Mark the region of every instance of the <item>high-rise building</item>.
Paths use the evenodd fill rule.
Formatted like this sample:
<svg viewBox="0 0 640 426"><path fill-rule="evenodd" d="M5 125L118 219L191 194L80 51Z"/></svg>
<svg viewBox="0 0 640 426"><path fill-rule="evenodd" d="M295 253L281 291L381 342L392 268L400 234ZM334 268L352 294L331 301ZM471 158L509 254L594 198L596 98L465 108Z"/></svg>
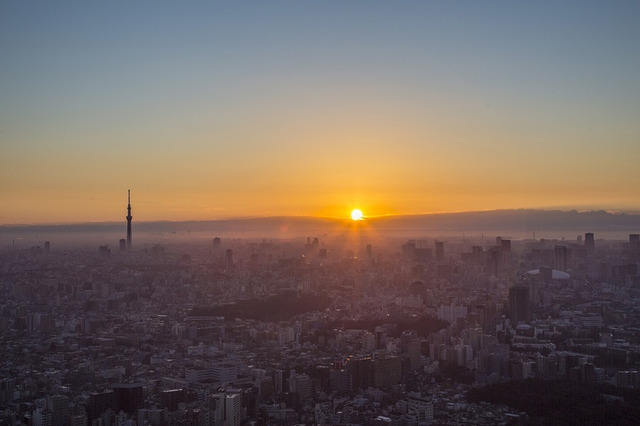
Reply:
<svg viewBox="0 0 640 426"><path fill-rule="evenodd" d="M289 378L290 384L291 392L297 394L298 402L302 403L304 401L312 397L313 393L313 388L312 381L311 377L305 374L300 374L292 373Z"/></svg>
<svg viewBox="0 0 640 426"><path fill-rule="evenodd" d="M566 271L568 267L568 250L566 246L555 245L554 250L554 269L562 271Z"/></svg>
<svg viewBox="0 0 640 426"><path fill-rule="evenodd" d="M413 261L415 258L416 243L412 240L409 240L409 241L402 245L402 254L404 259L406 260Z"/></svg>
<svg viewBox="0 0 640 426"><path fill-rule="evenodd" d="M436 241L435 244L435 254L436 260L440 260L444 259L444 242Z"/></svg>
<svg viewBox="0 0 640 426"><path fill-rule="evenodd" d="M113 384L112 389L114 393L114 400L118 412L121 410L130 415L137 413L137 410L142 407L144 401L143 390L144 388L142 383L138 382L139 383Z"/></svg>
<svg viewBox="0 0 640 426"><path fill-rule="evenodd" d="M89 401L87 407L88 421L91 422L101 417L102 414L109 409L113 410L116 408L115 395L112 389L104 392L98 393L91 393L89 397Z"/></svg>
<svg viewBox="0 0 640 426"><path fill-rule="evenodd" d="M349 371L344 369L332 369L330 372L330 387L332 391L341 392L349 392L352 390L351 379L351 375Z"/></svg>
<svg viewBox="0 0 640 426"><path fill-rule="evenodd" d="M51 422L52 426L65 426L69 424L70 420L70 416L69 397L62 395L54 395L49 397L46 401L47 409L51 411Z"/></svg>
<svg viewBox="0 0 640 426"><path fill-rule="evenodd" d="M629 261L637 263L640 259L640 234L629 234Z"/></svg>
<svg viewBox="0 0 640 426"><path fill-rule="evenodd" d="M227 394L225 398L225 417L224 426L238 426L241 424L242 416L241 417L242 410L241 401L242 395L239 393L234 393L230 394Z"/></svg>
<svg viewBox="0 0 640 426"><path fill-rule="evenodd" d="M31 422L33 426L53 426L52 419L52 415L51 410L45 407L37 407L32 413Z"/></svg>
<svg viewBox="0 0 640 426"><path fill-rule="evenodd" d="M215 426L220 426L224 425L226 408L225 405L226 394L221 392L210 395L209 399L210 415L209 424Z"/></svg>
<svg viewBox="0 0 640 426"><path fill-rule="evenodd" d="M410 370L415 370L420 367L421 347L421 341L415 330L405 330L401 336L400 347L402 354L406 356L408 360Z"/></svg>
<svg viewBox="0 0 640 426"><path fill-rule="evenodd" d="M285 390L285 374L284 370L280 369L276 369L274 372L274 384L275 392L278 394L283 393Z"/></svg>
<svg viewBox="0 0 640 426"><path fill-rule="evenodd" d="M373 363L371 357L366 357L362 358L357 358L349 360L346 366L351 374L352 387L354 390L359 389L364 389L373 386Z"/></svg>
<svg viewBox="0 0 640 426"><path fill-rule="evenodd" d="M233 267L233 251L232 249L228 249L226 250L225 251L225 258L226 268L227 270L231 270Z"/></svg>
<svg viewBox="0 0 640 426"><path fill-rule="evenodd" d="M529 288L522 285L515 285L509 289L509 310L510 318L514 325L520 322L525 322L529 321L529 302L530 304Z"/></svg>
<svg viewBox="0 0 640 426"><path fill-rule="evenodd" d="M589 233L585 233L584 246L588 252L593 252L595 249L595 245L594 234L590 232Z"/></svg>
<svg viewBox="0 0 640 426"><path fill-rule="evenodd" d="M403 368L402 357L383 356L381 357L376 357L373 361L373 387L380 388L384 388L398 384L402 382L402 376Z"/></svg>
<svg viewBox="0 0 640 426"><path fill-rule="evenodd" d="M9 405L13 400L14 393L16 380L15 377L10 378L6 378L0 379L0 408L3 408Z"/></svg>
<svg viewBox="0 0 640 426"><path fill-rule="evenodd" d="M127 222L127 248L130 250L132 246L132 231L131 224L132 218L131 211L130 194L130 190L128 190L128 199L127 214L126 218Z"/></svg>
<svg viewBox="0 0 640 426"><path fill-rule="evenodd" d="M186 402L186 393L184 389L171 389L159 392L160 400L161 407L167 408L170 412L177 411L180 403Z"/></svg>

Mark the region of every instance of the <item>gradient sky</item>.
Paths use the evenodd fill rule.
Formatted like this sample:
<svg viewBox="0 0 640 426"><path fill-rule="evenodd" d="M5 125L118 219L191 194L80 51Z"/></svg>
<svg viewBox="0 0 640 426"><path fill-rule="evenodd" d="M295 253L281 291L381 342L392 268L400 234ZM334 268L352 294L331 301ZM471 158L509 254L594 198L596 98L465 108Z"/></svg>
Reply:
<svg viewBox="0 0 640 426"><path fill-rule="evenodd" d="M131 188L134 221L179 220L288 215L346 216L356 206L370 215L519 208L606 209L640 212L640 1L324 1L133 2L9 1L0 2L0 224L124 221L127 189Z"/></svg>

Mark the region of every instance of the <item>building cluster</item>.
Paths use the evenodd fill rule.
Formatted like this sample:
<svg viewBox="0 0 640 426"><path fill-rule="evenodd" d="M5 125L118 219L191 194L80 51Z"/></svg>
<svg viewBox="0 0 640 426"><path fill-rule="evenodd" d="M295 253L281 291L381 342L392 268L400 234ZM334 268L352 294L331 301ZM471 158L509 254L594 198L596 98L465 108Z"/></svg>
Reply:
<svg viewBox="0 0 640 426"><path fill-rule="evenodd" d="M528 416L501 405L468 402L464 397L469 387L532 377L640 389L640 274L640 241L636 233L624 241L604 241L589 233L574 240L451 238L409 240L371 237L363 226L338 235L286 240L246 240L175 235L162 241L131 244L131 233L118 251L106 245L57 247L55 238L43 249L12 247L0 252L0 343L4 349L0 364L0 423L4 425L49 426L308 424L347 425L503 424Z"/></svg>

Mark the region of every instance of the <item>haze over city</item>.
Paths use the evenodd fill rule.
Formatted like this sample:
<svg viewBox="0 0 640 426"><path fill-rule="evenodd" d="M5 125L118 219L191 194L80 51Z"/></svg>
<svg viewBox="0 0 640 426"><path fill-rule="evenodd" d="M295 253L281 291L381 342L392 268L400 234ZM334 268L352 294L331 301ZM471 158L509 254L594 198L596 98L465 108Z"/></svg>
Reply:
<svg viewBox="0 0 640 426"><path fill-rule="evenodd" d="M177 3L173 2L7 2L0 6L0 225L122 221L126 190L132 189L135 222L162 220L210 220L247 217L304 216L348 218L352 209L360 209L365 217L521 208L639 212L640 104L640 5L636 1L528 2L386 2L298 1Z"/></svg>

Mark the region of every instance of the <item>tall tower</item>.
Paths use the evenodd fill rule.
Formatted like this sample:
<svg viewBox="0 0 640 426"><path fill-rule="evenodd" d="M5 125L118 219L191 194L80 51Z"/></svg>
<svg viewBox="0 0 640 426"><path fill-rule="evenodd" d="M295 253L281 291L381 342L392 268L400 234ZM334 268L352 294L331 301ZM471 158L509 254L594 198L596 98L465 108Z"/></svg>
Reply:
<svg viewBox="0 0 640 426"><path fill-rule="evenodd" d="M127 213L128 213L126 217L127 221L127 247L130 251L131 248L132 242L132 235L131 224L132 218L131 211L130 194L130 190L128 190L128 202Z"/></svg>

